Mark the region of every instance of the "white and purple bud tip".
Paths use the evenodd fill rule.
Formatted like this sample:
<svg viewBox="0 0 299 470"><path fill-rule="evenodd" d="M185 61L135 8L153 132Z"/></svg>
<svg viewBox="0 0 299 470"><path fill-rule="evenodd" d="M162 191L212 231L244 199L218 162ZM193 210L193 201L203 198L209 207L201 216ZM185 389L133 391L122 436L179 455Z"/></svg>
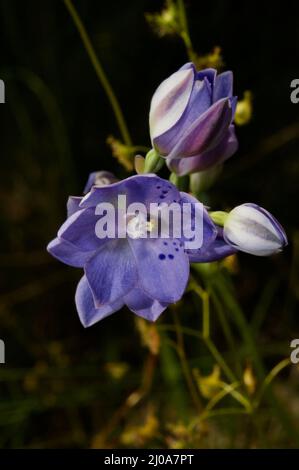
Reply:
<svg viewBox="0 0 299 470"><path fill-rule="evenodd" d="M258 256L268 256L280 252L288 243L286 233L278 221L265 209L253 203L246 203L236 207L230 212L225 220L223 234L225 241L237 249L244 252Z"/></svg>

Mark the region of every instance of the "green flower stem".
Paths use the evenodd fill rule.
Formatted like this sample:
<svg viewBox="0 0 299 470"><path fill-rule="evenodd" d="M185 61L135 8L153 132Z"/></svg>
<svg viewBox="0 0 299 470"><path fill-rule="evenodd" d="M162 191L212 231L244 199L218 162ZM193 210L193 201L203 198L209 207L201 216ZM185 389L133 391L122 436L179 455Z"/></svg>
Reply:
<svg viewBox="0 0 299 470"><path fill-rule="evenodd" d="M209 293L203 289L200 285L196 283L194 279L192 279L191 283L191 287L194 292L200 297L202 301L203 319L203 330L202 335L205 340L209 338L210 336L210 310L209 297Z"/></svg>
<svg viewBox="0 0 299 470"><path fill-rule="evenodd" d="M203 339L204 341L211 354L214 358L226 376L228 380L232 382L236 382L238 380L237 379L234 374L230 368L227 364L223 357L216 347L213 341L209 338Z"/></svg>
<svg viewBox="0 0 299 470"><path fill-rule="evenodd" d="M247 410L243 408L220 408L213 410L207 412L200 417L201 420L205 420L210 418L215 417L230 415L247 415L249 414L248 410Z"/></svg>
<svg viewBox="0 0 299 470"><path fill-rule="evenodd" d="M196 60L196 54L193 48L192 42L190 36L188 24L184 2L184 0L177 0L177 8L178 10L181 29L180 34L183 41L185 45L189 59L193 62L197 61Z"/></svg>
<svg viewBox="0 0 299 470"><path fill-rule="evenodd" d="M233 382L237 382L237 379L232 371L221 354L218 350L213 342L209 339L204 339L202 333L186 327L181 327L180 329L181 333L197 338L204 342L207 348L210 352L217 364L218 364L229 381ZM167 324L162 324L164 325L159 325L158 329L162 331L176 331L175 326Z"/></svg>
<svg viewBox="0 0 299 470"><path fill-rule="evenodd" d="M140 145L134 145L130 147L129 148L129 149L132 153L133 154L140 152L147 153L150 151L150 148L146 146Z"/></svg>
<svg viewBox="0 0 299 470"><path fill-rule="evenodd" d="M209 410L213 409L216 404L220 401L227 395L230 395L238 402L250 413L252 412L252 406L249 400L243 396L240 392L235 389L240 386L240 382L236 382L231 384L227 384L223 382L221 383L222 389L222 390L215 395L209 402L207 405L205 410L209 411Z"/></svg>
<svg viewBox="0 0 299 470"><path fill-rule="evenodd" d="M217 271L219 272L213 276L213 282L218 293L224 304L232 316L233 320L238 328L243 338L244 344L248 354L252 360L254 364L255 368L260 380L264 380L264 368L260 358L256 347L255 342L251 333L249 324L244 316L242 311L234 297L233 293L231 291L231 287L228 283L224 275L221 271Z"/></svg>
<svg viewBox="0 0 299 470"><path fill-rule="evenodd" d="M266 378L264 366L255 343L254 337L250 327L236 299L232 284L223 271L219 271L216 263L212 263L206 270L202 268L206 265L200 264L192 266L204 279L209 281L211 287L219 297L219 299L225 309L230 313L232 321L234 321L240 332L243 340L244 353L251 358L253 364L263 391L263 395L288 435L292 442L299 446L299 433L292 418L272 391L270 386L273 377L281 370L280 366L285 364L281 363L269 373L271 380ZM253 403L254 409L258 412L257 407L258 403ZM251 419L255 419L254 413ZM220 359L222 358L220 352Z"/></svg>
<svg viewBox="0 0 299 470"><path fill-rule="evenodd" d="M200 414L202 410L202 405L198 394L191 374L186 356L183 335L181 327L177 313L174 307L173 309L174 319L174 323L177 339L177 349L178 353L181 363L183 373L192 399L196 409Z"/></svg>
<svg viewBox="0 0 299 470"><path fill-rule="evenodd" d="M95 52L95 51L85 27L78 13L71 0L64 0L64 3L78 31L88 55L95 70L97 76L101 84L102 85L109 100L114 113L123 141L128 146L132 146L132 141L125 120L122 110L111 85L101 64Z"/></svg>
<svg viewBox="0 0 299 470"><path fill-rule="evenodd" d="M286 358L279 362L270 372L265 379L262 385L256 398L256 404L255 402L256 407L258 407L261 401L263 395L266 390L271 383L280 372L285 368L291 365L291 363L290 358Z"/></svg>
<svg viewBox="0 0 299 470"><path fill-rule="evenodd" d="M262 384L262 388L266 398L273 410L291 439L299 445L299 433L289 413L281 406L279 401L275 396L269 386L275 375L272 370L271 380L265 378L265 372L263 363L259 355L250 326L236 300L230 284L226 278L223 272L219 271L213 277L215 288L218 292L224 304L231 314L234 321L239 329L242 336L247 353L249 354L254 366L256 372L259 379Z"/></svg>
<svg viewBox="0 0 299 470"><path fill-rule="evenodd" d="M239 377L241 378L243 373L242 371L242 367L239 355L237 352L237 349L234 337L224 311L223 306L214 290L211 288L211 298L215 306L217 315L227 342L227 344L231 351L236 364L236 370Z"/></svg>
<svg viewBox="0 0 299 470"><path fill-rule="evenodd" d="M234 374L223 358L221 354L216 347L214 343L210 337L210 314L209 297L209 293L202 288L196 281L193 276L190 281L190 289L194 291L198 295L202 301L203 311L203 331L201 334L202 339L206 345L212 355L229 380L235 383L237 380Z"/></svg>

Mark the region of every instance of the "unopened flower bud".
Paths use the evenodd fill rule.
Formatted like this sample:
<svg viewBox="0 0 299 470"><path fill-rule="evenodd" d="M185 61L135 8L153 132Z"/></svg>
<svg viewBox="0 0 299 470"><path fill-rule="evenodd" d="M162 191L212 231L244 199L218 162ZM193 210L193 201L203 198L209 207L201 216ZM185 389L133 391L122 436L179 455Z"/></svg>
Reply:
<svg viewBox="0 0 299 470"><path fill-rule="evenodd" d="M144 171L144 173L156 173L161 169L165 162L154 149L151 149L147 154L145 158Z"/></svg>
<svg viewBox="0 0 299 470"><path fill-rule="evenodd" d="M228 215L225 220L224 225L223 235L226 242L237 249L244 252L259 256L267 256L281 251L287 244L287 238L284 230L277 220L267 211L255 204L249 203L245 203L233 209Z"/></svg>

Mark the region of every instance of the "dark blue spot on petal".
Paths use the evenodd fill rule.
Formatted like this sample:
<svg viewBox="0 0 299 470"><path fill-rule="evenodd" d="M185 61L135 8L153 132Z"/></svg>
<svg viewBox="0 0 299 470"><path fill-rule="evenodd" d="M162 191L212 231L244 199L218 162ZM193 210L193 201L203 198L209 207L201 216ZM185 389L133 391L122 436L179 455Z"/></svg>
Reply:
<svg viewBox="0 0 299 470"><path fill-rule="evenodd" d="M160 255L159 253L159 259L162 260L163 260L167 257L165 255L161 253Z"/></svg>
<svg viewBox="0 0 299 470"><path fill-rule="evenodd" d="M163 242L165 246L169 245L167 244L169 243L165 241Z"/></svg>
<svg viewBox="0 0 299 470"><path fill-rule="evenodd" d="M173 244L175 247L177 243L175 242L173 242Z"/></svg>
<svg viewBox="0 0 299 470"><path fill-rule="evenodd" d="M174 255L170 254L168 256L169 259L174 259Z"/></svg>
<svg viewBox="0 0 299 470"><path fill-rule="evenodd" d="M163 194L167 194L168 192L168 190L163 190L162 192Z"/></svg>
<svg viewBox="0 0 299 470"><path fill-rule="evenodd" d="M175 251L178 252L179 250L179 248L175 248Z"/></svg>
<svg viewBox="0 0 299 470"><path fill-rule="evenodd" d="M160 199L164 199L166 197L164 195L160 195Z"/></svg>
<svg viewBox="0 0 299 470"><path fill-rule="evenodd" d="M161 189L161 186L159 185L155 187L158 189Z"/></svg>

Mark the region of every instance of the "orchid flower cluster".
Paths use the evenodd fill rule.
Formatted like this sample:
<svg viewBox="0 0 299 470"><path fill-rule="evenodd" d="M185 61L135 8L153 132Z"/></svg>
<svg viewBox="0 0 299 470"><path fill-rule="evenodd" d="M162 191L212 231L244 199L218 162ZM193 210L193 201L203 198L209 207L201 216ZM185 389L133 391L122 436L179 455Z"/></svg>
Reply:
<svg viewBox="0 0 299 470"><path fill-rule="evenodd" d="M280 252L287 244L287 237L281 225L267 210L253 203L245 203L234 208L229 213L220 211L210 212L193 193L180 191L180 179L187 176L191 182L205 180L211 172L216 174L220 166L235 153L238 147L234 124L237 99L233 94L233 75L231 71L226 71L218 75L215 69L210 68L197 72L193 63L187 63L160 84L152 98L149 116L149 125L152 147L139 167L137 174L120 181L111 173L103 171L91 172L82 197L69 197L67 205L67 218L59 230L57 236L48 246L48 251L65 264L84 269L84 274L78 285L75 300L80 320L85 327L90 326L126 306L137 315L154 322L167 307L181 299L188 283L191 263L207 263L220 260L240 251L259 256L267 256ZM189 223L194 227L197 213L201 215L201 244L197 247L191 247L184 231L178 235L173 225L166 238L161 231L156 237L151 236L156 220L148 213L126 212L126 235L120 237L117 233L112 236L99 237L95 228L98 224L107 225L107 214L98 210L99 204L109 204L115 209L113 217L119 220L120 208L118 202L120 196L125 196L128 204L141 204L147 209L154 203L165 208L174 202L183 214L186 203L190 208ZM156 174L165 164L172 173L169 179L162 178Z"/></svg>

